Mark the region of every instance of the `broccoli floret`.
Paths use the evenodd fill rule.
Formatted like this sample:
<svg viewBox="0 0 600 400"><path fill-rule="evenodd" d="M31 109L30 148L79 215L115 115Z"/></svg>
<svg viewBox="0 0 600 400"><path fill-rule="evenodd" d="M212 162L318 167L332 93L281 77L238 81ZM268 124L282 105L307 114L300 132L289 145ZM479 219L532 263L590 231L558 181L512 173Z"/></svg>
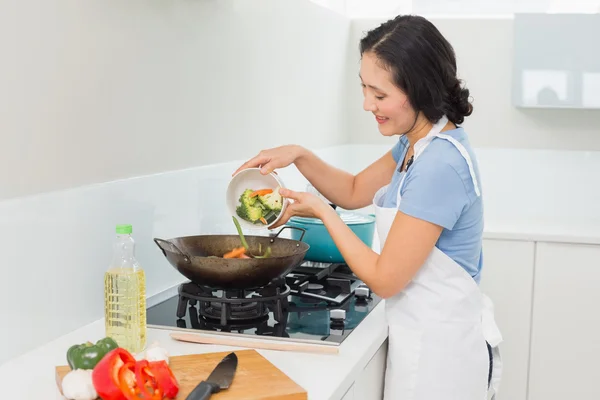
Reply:
<svg viewBox="0 0 600 400"><path fill-rule="evenodd" d="M247 206L242 204L236 208L236 212L239 217L250 222L255 223L261 219L263 212L261 208L256 206Z"/></svg>
<svg viewBox="0 0 600 400"><path fill-rule="evenodd" d="M251 207L255 205L257 201L257 197L250 197L250 196L253 192L254 191L250 189L246 189L240 196L239 201L241 204L247 207Z"/></svg>
<svg viewBox="0 0 600 400"><path fill-rule="evenodd" d="M257 197L249 197L254 191L250 189L246 189L241 195L239 200L241 204L236 208L236 212L239 217L245 220L250 222L255 223L260 220L263 215L263 211L264 207L261 203L257 201Z"/></svg>
<svg viewBox="0 0 600 400"><path fill-rule="evenodd" d="M278 211L282 211L282 205L283 199L279 192L279 188L276 188L272 193L264 195L258 196L260 203L264 205L267 210Z"/></svg>

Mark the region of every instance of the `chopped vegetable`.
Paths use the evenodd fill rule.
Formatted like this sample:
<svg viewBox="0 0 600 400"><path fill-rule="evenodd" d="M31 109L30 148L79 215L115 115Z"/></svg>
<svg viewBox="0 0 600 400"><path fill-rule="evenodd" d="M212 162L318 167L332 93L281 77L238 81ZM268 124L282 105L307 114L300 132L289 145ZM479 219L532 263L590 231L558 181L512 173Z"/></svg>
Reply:
<svg viewBox="0 0 600 400"><path fill-rule="evenodd" d="M121 366L118 371L118 380L117 382L119 389L124 397L128 400L134 400L141 391L137 389L136 385L135 370L135 362L130 361Z"/></svg>
<svg viewBox="0 0 600 400"><path fill-rule="evenodd" d="M262 189L258 190L246 189L240 196L239 200L240 204L236 209L236 214L241 218L252 223L261 223L267 225L275 221L282 209L283 199L279 192L279 188L274 189Z"/></svg>
<svg viewBox="0 0 600 400"><path fill-rule="evenodd" d="M99 396L104 400L128 400L122 390L121 380L126 377L124 372L120 373L122 367L127 364L135 363L135 359L126 349L118 348L108 353L96 366L92 373L92 378L94 386Z"/></svg>
<svg viewBox="0 0 600 400"><path fill-rule="evenodd" d="M276 212L272 211L269 211L265 214L264 219L266 220L267 224L271 224L272 223L276 220L278 215Z"/></svg>
<svg viewBox="0 0 600 400"><path fill-rule="evenodd" d="M282 211L282 205L283 199L279 192L279 188L277 188L273 191L259 195L259 201L264 205L267 210L274 211Z"/></svg>
<svg viewBox="0 0 600 400"><path fill-rule="evenodd" d="M244 236L240 225L239 222L235 216L232 217L235 225L242 244L244 248L248 251L249 251L249 247L246 240Z"/></svg>
<svg viewBox="0 0 600 400"><path fill-rule="evenodd" d="M172 371L165 360L161 360L159 361L154 361L150 362L150 369L156 380L159 387L162 389L163 393L167 398L174 399L177 395L179 391L179 386L177 380L174 375Z"/></svg>
<svg viewBox="0 0 600 400"><path fill-rule="evenodd" d="M274 192L273 191L272 189L260 189L262 190L257 190L252 192L249 197L264 196Z"/></svg>
<svg viewBox="0 0 600 400"><path fill-rule="evenodd" d="M71 371L62 379L62 392L65 398L72 400L95 400L98 396L92 381L92 369L76 369Z"/></svg>
<svg viewBox="0 0 600 400"><path fill-rule="evenodd" d="M236 248L229 252L225 254L224 254L223 258L240 258L246 251L247 250L243 247L238 247L240 248Z"/></svg>
<svg viewBox="0 0 600 400"><path fill-rule="evenodd" d="M251 189L246 189L239 198L240 204L236 209L236 212L240 218L248 221L254 223L262 217L263 209L258 201L258 197L250 197L253 192Z"/></svg>
<svg viewBox="0 0 600 400"><path fill-rule="evenodd" d="M142 398L146 399L161 400L163 397L163 392L152 372L151 372L148 360L136 361L135 367L136 387L136 392L142 393ZM131 400L140 398L138 396Z"/></svg>
<svg viewBox="0 0 600 400"><path fill-rule="evenodd" d="M79 369L92 370L97 364L108 352L117 348L118 346L116 342L109 336L98 341L94 344L90 342L74 345L69 348L66 355L67 361L72 370Z"/></svg>
<svg viewBox="0 0 600 400"><path fill-rule="evenodd" d="M271 247L267 247L267 249L263 255L253 256L256 258L269 258L271 255Z"/></svg>
<svg viewBox="0 0 600 400"><path fill-rule="evenodd" d="M126 349L118 348L108 353L97 365L91 373L93 385L98 395L104 400L162 400L165 396L173 400L179 391L179 384L168 364L168 356L165 349L160 348L156 343L146 351L146 357L157 358L157 362L146 359L136 359ZM155 355L149 352L154 349Z"/></svg>
<svg viewBox="0 0 600 400"><path fill-rule="evenodd" d="M242 229L239 223L239 222L235 216L232 216L235 225L242 244L243 245L243 249L249 253L249 257L246 258L266 258L270 257L271 253L271 249L269 246L265 252L265 254L261 256L262 255L255 256L251 254L250 253L249 247L242 231ZM262 250L260 244L259 245L259 254ZM244 254L245 256L245 253L241 253Z"/></svg>

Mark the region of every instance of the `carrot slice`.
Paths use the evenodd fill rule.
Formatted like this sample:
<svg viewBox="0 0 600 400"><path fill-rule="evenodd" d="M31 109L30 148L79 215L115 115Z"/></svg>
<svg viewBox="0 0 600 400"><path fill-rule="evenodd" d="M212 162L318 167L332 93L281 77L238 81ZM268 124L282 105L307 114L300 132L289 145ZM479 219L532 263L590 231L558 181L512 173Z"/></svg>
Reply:
<svg viewBox="0 0 600 400"><path fill-rule="evenodd" d="M246 252L244 251L246 251L244 247L240 247L232 250L224 255L223 258L238 258Z"/></svg>
<svg viewBox="0 0 600 400"><path fill-rule="evenodd" d="M271 189L260 189L262 190L257 190L251 193L249 197L251 198L257 196L264 196L264 195L272 193L274 191Z"/></svg>
<svg viewBox="0 0 600 400"><path fill-rule="evenodd" d="M263 224L267 225L268 224L265 218L263 217L261 217L260 220Z"/></svg>

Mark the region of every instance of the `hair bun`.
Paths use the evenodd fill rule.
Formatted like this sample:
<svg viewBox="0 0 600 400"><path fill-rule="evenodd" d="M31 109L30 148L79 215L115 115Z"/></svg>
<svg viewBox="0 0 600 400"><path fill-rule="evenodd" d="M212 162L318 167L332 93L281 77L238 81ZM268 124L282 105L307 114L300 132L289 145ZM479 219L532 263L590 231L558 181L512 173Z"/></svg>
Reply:
<svg viewBox="0 0 600 400"><path fill-rule="evenodd" d="M471 115L473 107L469 100L469 89L461 87L461 83L458 79L455 84L449 92L449 106L446 114L449 120L456 124L463 124L465 117Z"/></svg>

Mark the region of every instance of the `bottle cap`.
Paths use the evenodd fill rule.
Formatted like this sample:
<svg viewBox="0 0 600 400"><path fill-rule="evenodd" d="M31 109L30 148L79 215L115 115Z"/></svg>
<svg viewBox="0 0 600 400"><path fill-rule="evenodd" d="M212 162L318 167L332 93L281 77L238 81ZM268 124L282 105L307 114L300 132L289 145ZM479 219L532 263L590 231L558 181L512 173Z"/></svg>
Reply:
<svg viewBox="0 0 600 400"><path fill-rule="evenodd" d="M119 234L131 234L132 232L132 225L127 225L123 224L121 225L117 225L116 228L116 233Z"/></svg>

